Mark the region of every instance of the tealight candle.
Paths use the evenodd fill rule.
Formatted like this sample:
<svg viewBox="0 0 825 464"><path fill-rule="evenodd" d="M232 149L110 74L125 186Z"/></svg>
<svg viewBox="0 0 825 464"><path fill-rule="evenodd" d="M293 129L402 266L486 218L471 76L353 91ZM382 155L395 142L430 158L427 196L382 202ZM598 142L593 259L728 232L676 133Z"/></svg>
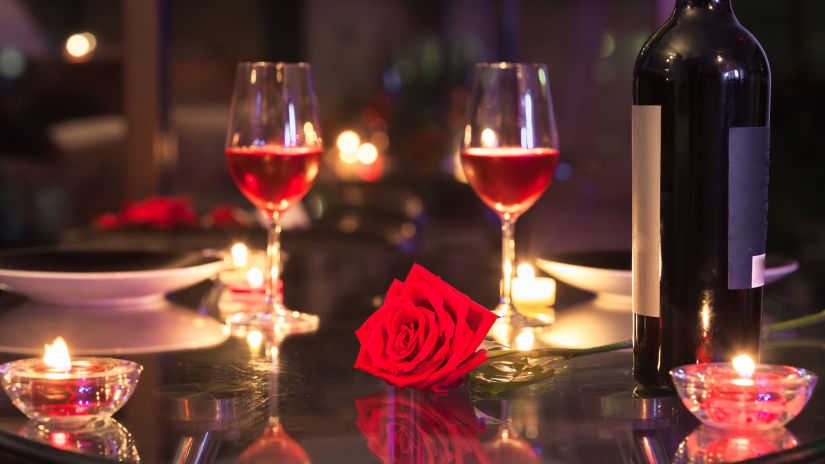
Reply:
<svg viewBox="0 0 825 464"><path fill-rule="evenodd" d="M556 281L551 278L536 277L535 272L531 265L526 263L523 263L518 266L516 271L517 277L513 278L512 283L512 299L517 308L523 313L528 316L544 319L551 323L554 318L554 311L550 306L554 305L555 301Z"/></svg>
<svg viewBox="0 0 825 464"><path fill-rule="evenodd" d="M242 243L235 243L231 248L231 253L232 263L233 267L239 268L243 268L247 266L248 260L248 248Z"/></svg>
<svg viewBox="0 0 825 464"><path fill-rule="evenodd" d="M109 417L129 399L134 390L143 367L131 361L99 357L70 358L65 342L59 336L52 345L47 345L44 359L33 358L14 361L0 365L0 382L15 406L31 419L44 424L57 424L64 427L83 426L91 422Z"/></svg>
<svg viewBox="0 0 825 464"><path fill-rule="evenodd" d="M231 292L252 293L261 293L265 292L263 271L265 255L261 255L260 253L250 252L246 245L242 243L235 243L230 250L232 267L219 273L218 278Z"/></svg>
<svg viewBox="0 0 825 464"><path fill-rule="evenodd" d="M712 363L685 365L669 371L673 382L686 408L707 425L731 429L769 429L783 426L799 414L812 394L817 378L815 374L799 368L764 364L755 364L751 358L739 356L730 363Z"/></svg>

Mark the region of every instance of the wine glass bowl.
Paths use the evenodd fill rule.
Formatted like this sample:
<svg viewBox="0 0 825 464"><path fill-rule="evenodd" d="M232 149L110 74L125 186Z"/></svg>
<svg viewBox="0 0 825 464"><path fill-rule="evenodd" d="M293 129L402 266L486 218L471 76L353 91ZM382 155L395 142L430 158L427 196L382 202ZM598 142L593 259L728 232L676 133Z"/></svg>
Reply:
<svg viewBox="0 0 825 464"><path fill-rule="evenodd" d="M520 315L512 304L511 293L515 254L514 245L514 228L517 218L534 204L552 182L559 156L558 140L548 81L547 68L541 64L511 63L480 63L475 66L465 119L465 127L461 147L461 164L470 185L483 202L499 215L502 225L502 281L500 301L494 312L501 317L491 331L493 337L509 344L511 336L517 332L516 328L542 326L548 323Z"/></svg>
<svg viewBox="0 0 825 464"><path fill-rule="evenodd" d="M304 63L291 63L251 62L238 64L227 130L225 148L229 172L240 190L267 218L268 244L265 268L266 302L262 307L233 314L226 322L233 331L244 332L252 328L287 334L314 331L318 325L318 316L287 309L277 288L280 272L280 217L289 208L302 199L311 187L319 172L323 147L312 81L310 64Z"/></svg>

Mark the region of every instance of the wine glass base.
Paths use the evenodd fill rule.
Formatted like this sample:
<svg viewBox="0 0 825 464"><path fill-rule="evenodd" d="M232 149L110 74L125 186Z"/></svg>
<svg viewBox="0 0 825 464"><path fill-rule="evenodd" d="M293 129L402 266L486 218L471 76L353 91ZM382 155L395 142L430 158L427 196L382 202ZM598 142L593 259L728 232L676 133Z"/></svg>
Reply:
<svg viewBox="0 0 825 464"><path fill-rule="evenodd" d="M274 309L266 312L241 312L233 314L227 318L226 324L232 334L243 336L255 330L272 336L276 339L281 339L289 335L312 332L317 331L319 324L319 316L291 310L277 305Z"/></svg>
<svg viewBox="0 0 825 464"><path fill-rule="evenodd" d="M512 347L516 345L516 340L520 334L527 332L540 332L549 326L553 323L553 319L549 319L545 320L526 316L517 312L513 305L500 304L491 312L499 316L488 333L487 338L506 347Z"/></svg>

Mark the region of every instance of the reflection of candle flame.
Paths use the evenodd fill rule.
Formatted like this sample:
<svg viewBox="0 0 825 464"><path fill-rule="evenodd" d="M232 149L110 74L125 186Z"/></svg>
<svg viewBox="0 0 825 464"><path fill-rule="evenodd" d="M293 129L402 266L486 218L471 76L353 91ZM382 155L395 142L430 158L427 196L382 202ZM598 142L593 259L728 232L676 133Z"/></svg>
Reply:
<svg viewBox="0 0 825 464"><path fill-rule="evenodd" d="M251 348L255 349L259 347L263 340L263 335L260 331L254 330L247 333L247 341Z"/></svg>
<svg viewBox="0 0 825 464"><path fill-rule="evenodd" d="M481 134L481 142L484 147L493 147L497 146L497 135L493 130L489 128L485 128Z"/></svg>
<svg viewBox="0 0 825 464"><path fill-rule="evenodd" d="M533 268L530 264L526 263L522 263L517 266L516 273L518 278L523 279L531 279L535 278L535 272Z"/></svg>
<svg viewBox="0 0 825 464"><path fill-rule="evenodd" d="M238 267L243 267L247 266L248 260L248 250L246 246L242 243L236 243L231 247L232 262L233 266Z"/></svg>
<svg viewBox="0 0 825 464"><path fill-rule="evenodd" d="M521 351L527 351L532 350L535 339L535 334L531 331L524 331L517 336L515 341L517 349Z"/></svg>
<svg viewBox="0 0 825 464"><path fill-rule="evenodd" d="M52 445L58 448L62 448L66 446L69 442L69 437L68 433L64 432L54 432L49 435L49 440Z"/></svg>
<svg viewBox="0 0 825 464"><path fill-rule="evenodd" d="M247 280L251 288L260 288L263 284L264 277L262 271L257 268L250 268L247 273Z"/></svg>
<svg viewBox="0 0 825 464"><path fill-rule="evenodd" d="M66 343L61 337L57 337L51 345L47 344L45 346L44 362L47 366L65 371L71 370L71 361Z"/></svg>

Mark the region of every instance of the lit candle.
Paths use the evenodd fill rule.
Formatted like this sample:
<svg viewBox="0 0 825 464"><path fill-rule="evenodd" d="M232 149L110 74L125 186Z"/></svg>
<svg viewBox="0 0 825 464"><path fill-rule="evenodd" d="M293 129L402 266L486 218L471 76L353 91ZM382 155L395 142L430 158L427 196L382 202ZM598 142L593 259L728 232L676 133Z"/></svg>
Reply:
<svg viewBox="0 0 825 464"><path fill-rule="evenodd" d="M99 419L107 418L123 405L132 394L143 367L134 362L110 358L87 357L71 359L68 348L62 338L58 337L52 345L46 345L46 353L42 359L33 358L14 361L0 365L0 382L15 406L30 418L38 422L80 425Z"/></svg>
<svg viewBox="0 0 825 464"><path fill-rule="evenodd" d="M242 243L235 243L231 249L232 265L237 268L243 268L247 266L248 262L248 248Z"/></svg>
<svg viewBox="0 0 825 464"><path fill-rule="evenodd" d="M263 273L260 269L256 268L252 268L247 271L246 276L249 291L264 291L264 277Z"/></svg>
<svg viewBox="0 0 825 464"><path fill-rule="evenodd" d="M516 272L517 276L512 281L512 298L515 305L524 315L551 322L555 319L553 309L549 307L555 304L555 297L556 283L553 278L535 277L535 272L531 265L526 263L522 263L517 267Z"/></svg>
<svg viewBox="0 0 825 464"><path fill-rule="evenodd" d="M743 354L734 358L732 364L739 378L733 379L732 381L735 385L744 386L751 386L754 382L752 379L755 369L755 362L748 356Z"/></svg>
<svg viewBox="0 0 825 464"><path fill-rule="evenodd" d="M698 418L707 425L732 429L770 429L783 426L798 415L809 399L816 384L816 375L800 368L755 363L750 357L743 355L735 358L729 363L704 363L681 366L670 371L674 384L685 406Z"/></svg>

